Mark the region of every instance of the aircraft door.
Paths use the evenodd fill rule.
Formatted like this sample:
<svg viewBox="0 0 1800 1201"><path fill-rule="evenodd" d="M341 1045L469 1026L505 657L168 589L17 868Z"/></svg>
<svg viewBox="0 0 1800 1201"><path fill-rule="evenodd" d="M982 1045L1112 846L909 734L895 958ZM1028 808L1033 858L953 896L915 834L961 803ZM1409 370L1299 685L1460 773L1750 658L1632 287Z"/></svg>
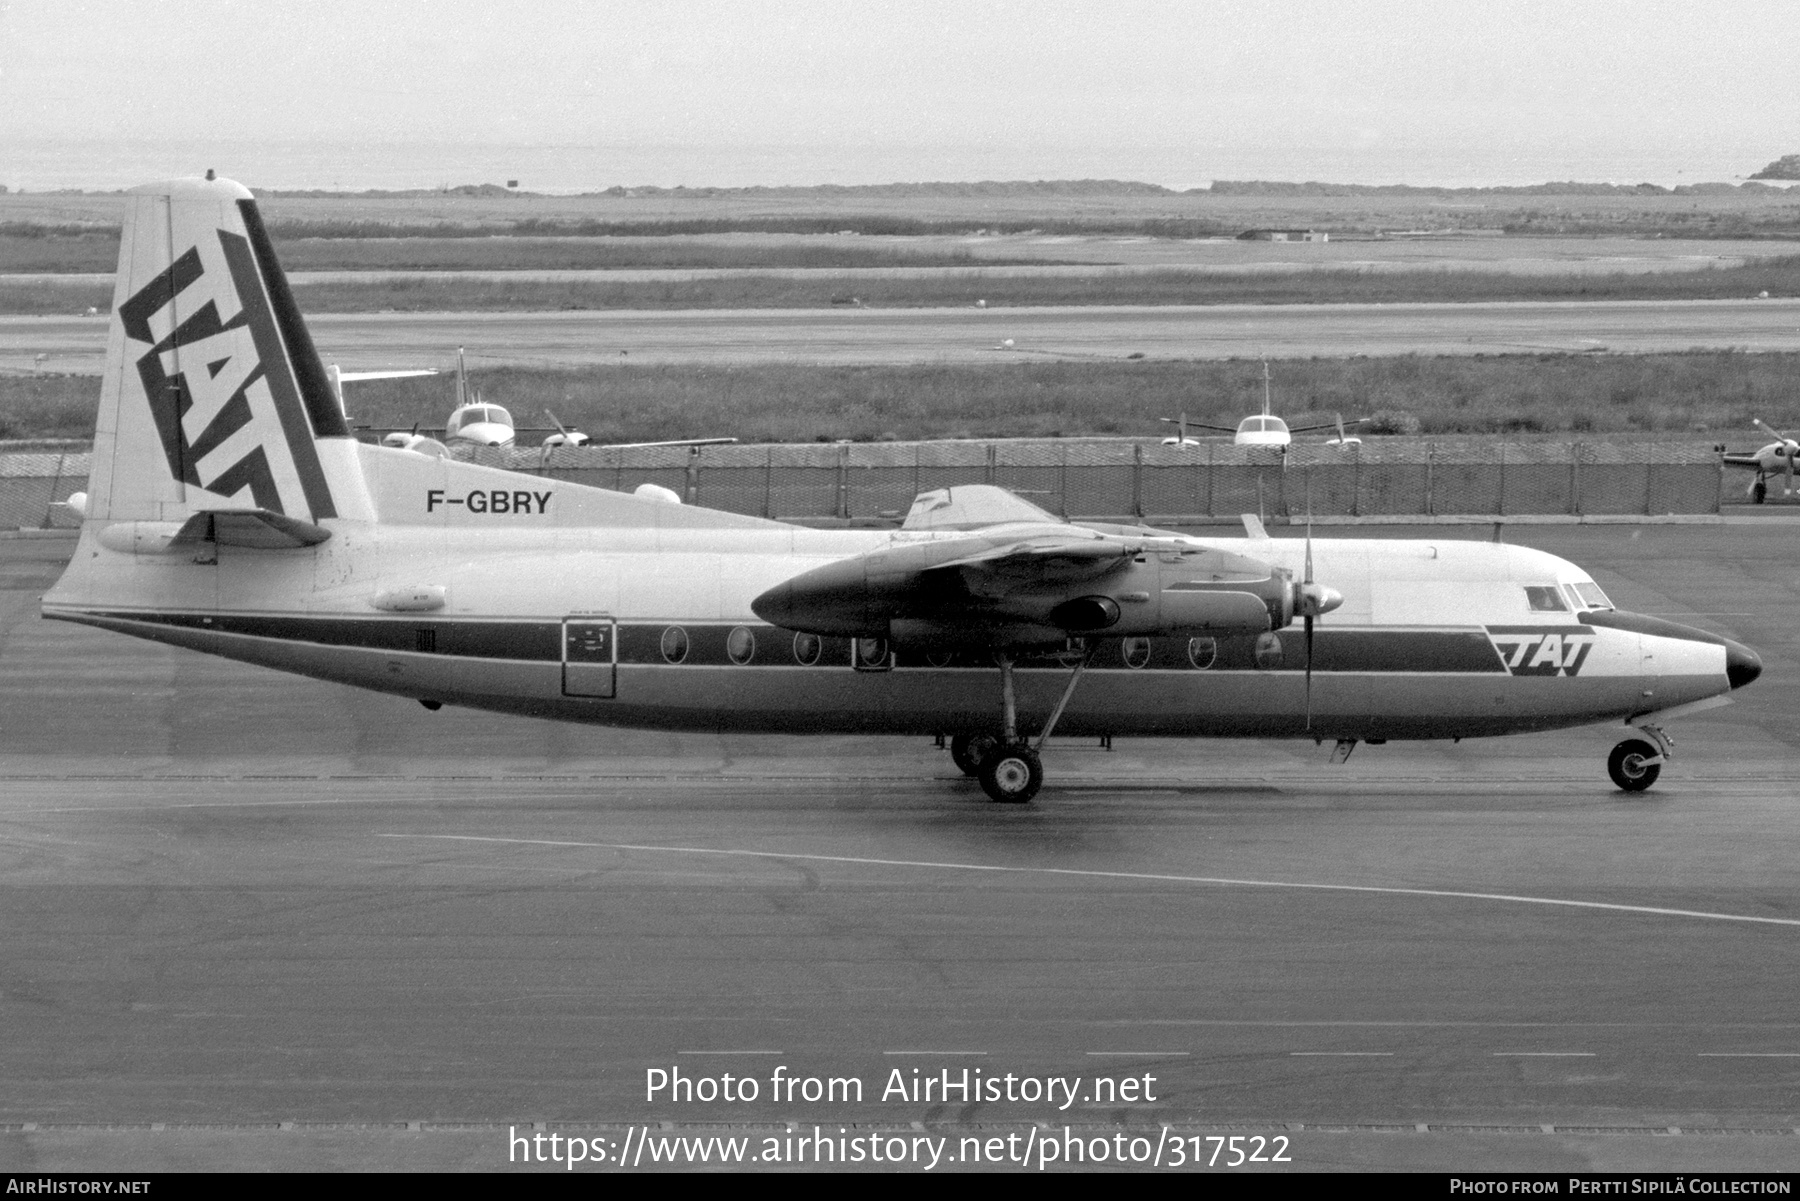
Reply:
<svg viewBox="0 0 1800 1201"><path fill-rule="evenodd" d="M562 653L563 692L565 696L610 699L615 696L616 660L616 624L612 619L584 617L566 619L563 624Z"/></svg>

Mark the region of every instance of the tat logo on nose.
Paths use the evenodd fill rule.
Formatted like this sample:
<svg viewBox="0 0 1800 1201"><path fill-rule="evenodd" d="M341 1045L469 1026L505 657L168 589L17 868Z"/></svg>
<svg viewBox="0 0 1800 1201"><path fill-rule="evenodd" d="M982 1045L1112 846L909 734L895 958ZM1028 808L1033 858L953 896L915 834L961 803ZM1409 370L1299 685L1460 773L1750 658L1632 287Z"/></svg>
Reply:
<svg viewBox="0 0 1800 1201"><path fill-rule="evenodd" d="M1554 627L1487 627L1490 638L1512 674L1516 676L1577 676L1597 638L1594 630L1588 626Z"/></svg>

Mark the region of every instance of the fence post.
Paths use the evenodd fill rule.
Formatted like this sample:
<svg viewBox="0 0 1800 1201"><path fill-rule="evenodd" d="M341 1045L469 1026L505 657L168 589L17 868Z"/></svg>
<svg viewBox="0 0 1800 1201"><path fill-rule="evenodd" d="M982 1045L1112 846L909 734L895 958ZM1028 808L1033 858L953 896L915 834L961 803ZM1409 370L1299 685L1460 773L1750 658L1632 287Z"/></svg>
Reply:
<svg viewBox="0 0 1800 1201"><path fill-rule="evenodd" d="M1570 483L1570 514L1579 516L1582 511L1580 465L1582 444L1578 441L1571 443Z"/></svg>
<svg viewBox="0 0 1800 1201"><path fill-rule="evenodd" d="M986 449L986 483L991 485L997 482L997 447L993 444L987 444Z"/></svg>
<svg viewBox="0 0 1800 1201"><path fill-rule="evenodd" d="M839 519L847 519L849 515L849 506L848 499L849 485L848 476L850 444L839 444L836 515Z"/></svg>
<svg viewBox="0 0 1800 1201"><path fill-rule="evenodd" d="M684 503L691 505L697 504L701 446L692 446L690 450L689 459L686 470L685 495Z"/></svg>
<svg viewBox="0 0 1800 1201"><path fill-rule="evenodd" d="M1216 468L1213 442L1209 439L1206 443L1207 451L1205 512L1207 516L1214 516L1214 481Z"/></svg>
<svg viewBox="0 0 1800 1201"><path fill-rule="evenodd" d="M52 527L52 507L55 503L67 454L59 453L57 465L52 484L49 494L41 528L48 530Z"/></svg>
<svg viewBox="0 0 1800 1201"><path fill-rule="evenodd" d="M1059 443L1059 513L1066 521L1069 516L1069 506L1067 496L1067 480L1068 462L1067 442Z"/></svg>
<svg viewBox="0 0 1800 1201"><path fill-rule="evenodd" d="M773 518L772 504L773 454L773 446L765 447L765 494L762 509L762 517Z"/></svg>
<svg viewBox="0 0 1800 1201"><path fill-rule="evenodd" d="M1132 514L1141 521L1144 516L1142 496L1143 466L1142 443L1133 442L1133 465Z"/></svg>
<svg viewBox="0 0 1800 1201"><path fill-rule="evenodd" d="M1507 472L1506 453L1507 441L1503 438L1499 444L1499 464L1498 497L1496 515L1506 515L1506 490Z"/></svg>
<svg viewBox="0 0 1800 1201"><path fill-rule="evenodd" d="M1361 443L1357 443L1352 450L1354 467L1351 515L1360 518Z"/></svg>
<svg viewBox="0 0 1800 1201"><path fill-rule="evenodd" d="M1648 452L1646 456L1644 475L1645 481L1643 510L1645 515L1651 515L1654 495L1653 489L1655 460L1656 458L1655 443L1650 443Z"/></svg>
<svg viewBox="0 0 1800 1201"><path fill-rule="evenodd" d="M1434 481L1435 443L1428 443L1425 466L1424 507L1426 516L1435 516L1434 497L1433 489Z"/></svg>

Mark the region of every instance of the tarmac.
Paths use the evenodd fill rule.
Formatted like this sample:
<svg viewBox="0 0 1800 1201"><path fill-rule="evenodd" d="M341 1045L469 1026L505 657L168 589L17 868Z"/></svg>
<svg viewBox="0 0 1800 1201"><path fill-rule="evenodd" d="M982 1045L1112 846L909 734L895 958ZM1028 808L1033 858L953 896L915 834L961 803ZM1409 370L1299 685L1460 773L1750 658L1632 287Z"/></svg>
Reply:
<svg viewBox="0 0 1800 1201"><path fill-rule="evenodd" d="M1678 755L1649 794L1612 791L1603 764L1618 727L1507 739L1362 747L1341 767L1309 742L1051 742L1046 789L1031 806L995 807L926 740L725 736L573 727L414 704L40 619L36 603L74 547L67 538L0 543L0 1170L565 1168L520 1157L518 1136L581 1137L588 1170L690 1164L703 1146L668 1139L743 1138L756 1166L792 1164L797 1137L884 1148L895 1171L1037 1164L1053 1141L1141 1169L1261 1155L1237 1170L1800 1170L1800 734L1790 692L1800 668L1800 543L1789 521L1705 525L1507 526L1503 536L1583 563L1620 606L1713 628L1759 650L1766 671L1729 706L1670 724ZM1459 530L1381 527L1330 535L1459 537Z"/></svg>
<svg viewBox="0 0 1800 1201"><path fill-rule="evenodd" d="M1544 302L1362 305L1265 305L871 309L849 305L812 309L317 314L306 320L323 357L348 369L446 365L460 345L479 363L568 367L608 363L803 364L977 363L1036 358L1123 360L1426 354L1641 353L1734 348L1752 352L1800 352L1800 299L1720 301ZM104 360L107 319L103 316L0 317L0 370L99 374Z"/></svg>

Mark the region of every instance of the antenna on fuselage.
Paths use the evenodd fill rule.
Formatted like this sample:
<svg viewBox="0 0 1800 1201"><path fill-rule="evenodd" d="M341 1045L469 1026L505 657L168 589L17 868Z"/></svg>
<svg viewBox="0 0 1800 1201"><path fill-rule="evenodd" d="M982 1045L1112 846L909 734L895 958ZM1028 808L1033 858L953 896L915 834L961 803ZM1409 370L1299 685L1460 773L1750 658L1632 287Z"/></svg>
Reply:
<svg viewBox="0 0 1800 1201"><path fill-rule="evenodd" d="M1265 388L1264 403L1262 416L1266 417L1271 416L1271 397L1269 364L1265 356L1262 361L1263 377Z"/></svg>
<svg viewBox="0 0 1800 1201"><path fill-rule="evenodd" d="M468 403L464 354L464 348L459 346L457 349L458 363L456 375L456 407L460 408Z"/></svg>

